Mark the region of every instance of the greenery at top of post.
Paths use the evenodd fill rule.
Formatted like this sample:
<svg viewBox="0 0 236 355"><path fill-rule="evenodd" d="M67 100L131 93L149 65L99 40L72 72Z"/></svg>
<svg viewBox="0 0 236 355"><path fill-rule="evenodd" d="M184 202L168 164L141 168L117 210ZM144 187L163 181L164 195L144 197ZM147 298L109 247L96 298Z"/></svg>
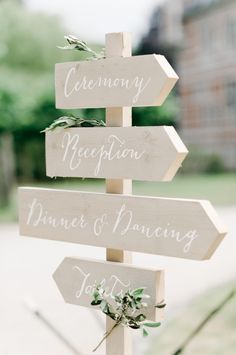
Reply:
<svg viewBox="0 0 236 355"><path fill-rule="evenodd" d="M159 322L147 322L145 312L144 310L151 307L144 300L150 298L150 296L144 293L145 288L138 288L133 290L129 290L125 292L123 296L115 295L114 298L115 306L112 306L106 298L105 294L105 290L99 284L95 289L95 290L92 296L93 298L91 304L93 306L98 306L103 313L114 321L114 324L110 330L106 332L101 340L97 346L93 350L94 353L103 342L113 331L116 327L120 325L136 330L141 329L144 337L148 336L147 327L154 328L158 327L162 324ZM163 308L167 305L163 301L153 306L155 308Z"/></svg>
<svg viewBox="0 0 236 355"><path fill-rule="evenodd" d="M61 47L63 46L56 46L60 49L65 50L76 50L89 53L90 55L91 56L87 59L99 59L104 58L104 53L103 49L100 53L98 53L90 48L85 42L77 38L76 36L72 35L66 35L63 37L67 40L68 44L68 45Z"/></svg>

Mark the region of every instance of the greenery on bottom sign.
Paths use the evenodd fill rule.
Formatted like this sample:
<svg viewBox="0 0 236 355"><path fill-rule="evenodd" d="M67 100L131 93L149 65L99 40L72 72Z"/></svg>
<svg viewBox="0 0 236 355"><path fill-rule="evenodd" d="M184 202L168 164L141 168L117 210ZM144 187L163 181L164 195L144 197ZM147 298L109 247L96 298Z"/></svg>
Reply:
<svg viewBox="0 0 236 355"><path fill-rule="evenodd" d="M136 330L141 329L144 337L148 336L147 328L149 327L154 328L158 327L162 324L159 322L146 322L145 308L149 305L144 301L150 297L150 296L144 293L145 288L139 288L132 290L126 291L123 296L118 295L114 296L115 306L111 305L106 298L105 294L105 290L99 285L97 285L93 294L93 299L91 305L95 306L99 306L101 311L107 316L111 318L115 323L111 329L105 333L102 339L93 351L96 351L103 342L112 332L116 327L120 325L131 328ZM152 307L159 308L165 308L165 304L163 301L158 304Z"/></svg>

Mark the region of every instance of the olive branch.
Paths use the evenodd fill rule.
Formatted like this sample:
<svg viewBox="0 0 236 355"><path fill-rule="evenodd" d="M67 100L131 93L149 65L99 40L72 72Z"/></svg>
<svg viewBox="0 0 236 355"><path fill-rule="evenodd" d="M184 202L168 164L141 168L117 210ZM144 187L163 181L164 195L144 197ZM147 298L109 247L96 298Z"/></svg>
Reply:
<svg viewBox="0 0 236 355"><path fill-rule="evenodd" d="M88 46L85 42L77 38L76 36L72 35L67 35L63 37L67 40L67 41L69 44L65 46L57 46L57 48L64 50L76 50L86 52L90 54L90 57L87 59L100 59L104 58L104 50L103 50L99 53L96 52L89 47Z"/></svg>
<svg viewBox="0 0 236 355"><path fill-rule="evenodd" d="M104 127L105 125L104 121L95 119L86 119L73 116L62 116L54 121L50 126L41 131L41 133L53 130L58 127L64 128L77 127L95 127L95 126L99 127Z"/></svg>
<svg viewBox="0 0 236 355"><path fill-rule="evenodd" d="M144 293L145 288L139 288L132 290L126 291L123 296L118 295L114 296L115 306L112 306L107 300L105 296L105 290L99 284L92 295L93 299L91 303L92 306L99 306L100 310L107 316L109 317L115 322L111 329L106 332L101 340L98 344L93 350L94 353L100 346L103 342L114 330L117 326L122 325L122 326L134 329L141 329L144 337L148 336L148 332L146 328L150 327L153 328L159 327L162 324L159 322L146 322L146 315L142 311L143 309L148 308L148 304L144 300L150 298L150 296ZM167 305L163 301L152 307L156 308L163 308Z"/></svg>

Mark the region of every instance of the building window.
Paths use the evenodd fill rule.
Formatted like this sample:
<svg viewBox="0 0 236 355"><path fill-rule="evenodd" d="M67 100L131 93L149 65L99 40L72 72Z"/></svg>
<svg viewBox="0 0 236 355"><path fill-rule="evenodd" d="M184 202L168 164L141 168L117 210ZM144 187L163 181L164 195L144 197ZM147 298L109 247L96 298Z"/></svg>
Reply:
<svg viewBox="0 0 236 355"><path fill-rule="evenodd" d="M215 44L214 41L215 41L214 34L212 26L212 24L208 22L209 23L203 23L201 27L201 39L202 47L204 51L209 53L213 48Z"/></svg>
<svg viewBox="0 0 236 355"><path fill-rule="evenodd" d="M217 121L217 123L219 123L218 120L219 113L218 112L217 107L210 103L208 104L203 105L201 112L202 111L201 115L202 123L203 128L204 127L212 127L213 121L215 126Z"/></svg>
<svg viewBox="0 0 236 355"><path fill-rule="evenodd" d="M236 17L230 17L232 18L228 18L227 23L227 41L232 48L236 47Z"/></svg>
<svg viewBox="0 0 236 355"><path fill-rule="evenodd" d="M236 81L230 81L226 86L226 97L227 113L228 113L230 117L235 116L236 118Z"/></svg>

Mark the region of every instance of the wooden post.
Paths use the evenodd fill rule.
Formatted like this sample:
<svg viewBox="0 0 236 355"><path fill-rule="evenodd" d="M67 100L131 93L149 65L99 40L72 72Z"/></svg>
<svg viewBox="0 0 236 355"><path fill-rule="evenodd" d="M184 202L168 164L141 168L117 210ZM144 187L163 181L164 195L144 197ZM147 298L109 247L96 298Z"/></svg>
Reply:
<svg viewBox="0 0 236 355"><path fill-rule="evenodd" d="M121 326L116 328L106 341L106 355L132 355L132 339L129 330ZM132 55L131 34L129 33L108 33L106 36L106 47L105 49L106 57L112 57L117 56L124 57L128 57ZM132 126L132 107L115 107L113 108L106 108L106 126L121 127ZM132 194L132 180L122 179L106 179L106 192L111 193L124 194ZM107 261L126 262L131 262L131 253L121 250L111 249L107 249L106 254ZM114 324L114 321L107 317L106 324L106 330L109 331Z"/></svg>

